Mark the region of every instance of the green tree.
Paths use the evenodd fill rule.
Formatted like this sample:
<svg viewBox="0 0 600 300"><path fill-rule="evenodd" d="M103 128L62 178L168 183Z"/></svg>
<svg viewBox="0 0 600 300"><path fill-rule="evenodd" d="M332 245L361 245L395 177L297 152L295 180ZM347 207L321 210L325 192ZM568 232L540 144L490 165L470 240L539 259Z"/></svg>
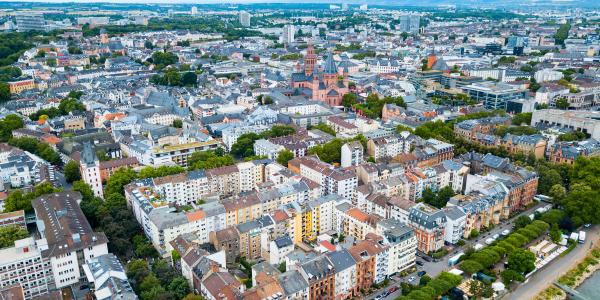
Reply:
<svg viewBox="0 0 600 300"><path fill-rule="evenodd" d="M558 243L562 240L562 233L559 228L557 223L553 223L549 235L553 242Z"/></svg>
<svg viewBox="0 0 600 300"><path fill-rule="evenodd" d="M185 73L184 73L181 79L181 83L186 86L195 86L197 83L197 75L193 72L187 72Z"/></svg>
<svg viewBox="0 0 600 300"><path fill-rule="evenodd" d="M514 225L514 229L516 230L524 227L531 223L531 220L528 216L522 215L515 220Z"/></svg>
<svg viewBox="0 0 600 300"><path fill-rule="evenodd" d="M472 229L470 233L469 234L469 239L473 239L478 237L479 235L479 231L476 229Z"/></svg>
<svg viewBox="0 0 600 300"><path fill-rule="evenodd" d="M522 282L525 280L524 276L516 271L512 269L506 269L500 273L501 276L504 284L508 286L513 282L517 281Z"/></svg>
<svg viewBox="0 0 600 300"><path fill-rule="evenodd" d="M483 269L484 267L478 262L477 261L468 259L468 260L463 261L459 266L460 269L469 274L474 274Z"/></svg>
<svg viewBox="0 0 600 300"><path fill-rule="evenodd" d="M349 108L353 106L357 103L357 98L356 94L352 93L346 93L342 98L342 104L344 107Z"/></svg>
<svg viewBox="0 0 600 300"><path fill-rule="evenodd" d="M526 113L519 113L514 116L512 120L512 124L515 125L519 126L524 124L528 125L531 124L531 115L532 117L533 113L528 112Z"/></svg>
<svg viewBox="0 0 600 300"><path fill-rule="evenodd" d="M6 102L7 101L11 99L10 89L9 85L5 82L0 82L0 103Z"/></svg>
<svg viewBox="0 0 600 300"><path fill-rule="evenodd" d="M334 129L328 125L324 123L320 123L318 124L313 126L309 129L317 129L329 134L335 137L336 135L336 133Z"/></svg>
<svg viewBox="0 0 600 300"><path fill-rule="evenodd" d="M49 58L46 60L46 64L50 67L55 67L57 66L57 62L55 58Z"/></svg>
<svg viewBox="0 0 600 300"><path fill-rule="evenodd" d="M182 128L183 126L183 121L180 119L175 119L173 122L172 126L176 128Z"/></svg>
<svg viewBox="0 0 600 300"><path fill-rule="evenodd" d="M278 153L277 160L278 163L282 165L287 167L288 163L288 161L294 158L294 154L290 151L286 149L284 149Z"/></svg>
<svg viewBox="0 0 600 300"><path fill-rule="evenodd" d="M75 161L71 159L64 167L64 175L67 182L71 183L75 181L77 181L81 179L80 168L79 164Z"/></svg>
<svg viewBox="0 0 600 300"><path fill-rule="evenodd" d="M555 103L556 108L565 110L569 108L570 104L566 97L562 97L558 99L557 99Z"/></svg>
<svg viewBox="0 0 600 300"><path fill-rule="evenodd" d="M182 276L177 276L169 283L168 287L168 291L169 291L174 295L176 299L181 299L185 297L186 295L190 293L190 288L188 282L186 278Z"/></svg>
<svg viewBox="0 0 600 300"><path fill-rule="evenodd" d="M189 294L183 298L181 299L184 300L204 300L203 296L197 295L191 293Z"/></svg>
<svg viewBox="0 0 600 300"><path fill-rule="evenodd" d="M13 247L16 240L24 239L29 236L27 230L20 226L16 225L9 225L5 226L0 226L0 249L8 247Z"/></svg>
<svg viewBox="0 0 600 300"><path fill-rule="evenodd" d="M525 250L519 248L508 254L508 267L513 270L522 274L526 274L530 272L535 269L535 256L531 251Z"/></svg>

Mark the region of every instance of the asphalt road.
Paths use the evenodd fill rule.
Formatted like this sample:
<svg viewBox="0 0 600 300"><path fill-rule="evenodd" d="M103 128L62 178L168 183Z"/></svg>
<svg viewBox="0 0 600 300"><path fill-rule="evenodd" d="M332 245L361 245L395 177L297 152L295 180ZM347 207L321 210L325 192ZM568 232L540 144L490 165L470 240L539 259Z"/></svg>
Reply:
<svg viewBox="0 0 600 300"><path fill-rule="evenodd" d="M535 296L545 289L586 257L590 248L597 243L600 238L600 229L599 225L594 227L583 230L587 231L586 238L586 243L579 245L564 257L560 257L544 267L529 278L527 282L517 287L515 291L506 295L503 299L512 300L531 299L535 299Z"/></svg>

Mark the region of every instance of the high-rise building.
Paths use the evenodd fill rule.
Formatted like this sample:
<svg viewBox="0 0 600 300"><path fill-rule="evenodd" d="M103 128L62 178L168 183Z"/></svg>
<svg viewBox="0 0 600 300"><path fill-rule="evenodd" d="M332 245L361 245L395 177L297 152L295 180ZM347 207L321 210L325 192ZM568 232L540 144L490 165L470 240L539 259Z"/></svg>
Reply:
<svg viewBox="0 0 600 300"><path fill-rule="evenodd" d="M413 33L417 33L419 32L420 22L420 16L418 15L404 15L400 16L400 31L404 32Z"/></svg>
<svg viewBox="0 0 600 300"><path fill-rule="evenodd" d="M92 189L94 191L94 195L98 197L103 197L103 187L101 179L100 166L100 162L93 150L91 143L84 143L80 161L80 170L82 177L83 181L89 185Z"/></svg>
<svg viewBox="0 0 600 300"><path fill-rule="evenodd" d="M349 5L347 3L343 3L342 6L342 10L347 11L349 9Z"/></svg>
<svg viewBox="0 0 600 300"><path fill-rule="evenodd" d="M251 26L250 25L251 16L248 12L244 11L240 11L239 16L239 20L242 26L247 27Z"/></svg>
<svg viewBox="0 0 600 300"><path fill-rule="evenodd" d="M362 10L368 10L368 4L362 4L364 5L360 5L359 9Z"/></svg>
<svg viewBox="0 0 600 300"><path fill-rule="evenodd" d="M25 31L42 30L46 30L46 23L43 14L39 13L26 13L24 14L20 14L16 15L17 30L21 32Z"/></svg>
<svg viewBox="0 0 600 300"><path fill-rule="evenodd" d="M285 25L283 28L283 30L281 38L283 44L290 44L294 42L295 29L294 25Z"/></svg>
<svg viewBox="0 0 600 300"><path fill-rule="evenodd" d="M198 7L194 6L191 8L191 15L197 15L198 11L197 12L197 8Z"/></svg>

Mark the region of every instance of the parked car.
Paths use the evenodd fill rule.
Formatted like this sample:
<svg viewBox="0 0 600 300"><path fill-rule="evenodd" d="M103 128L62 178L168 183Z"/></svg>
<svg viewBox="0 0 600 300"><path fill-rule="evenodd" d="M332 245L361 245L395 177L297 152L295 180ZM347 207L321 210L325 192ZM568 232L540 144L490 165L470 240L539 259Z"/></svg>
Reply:
<svg viewBox="0 0 600 300"><path fill-rule="evenodd" d="M511 230L507 229L503 231L502 230L501 235L506 236L511 232L509 231Z"/></svg>
<svg viewBox="0 0 600 300"><path fill-rule="evenodd" d="M422 266L425 264L421 261L417 260L416 263L417 265Z"/></svg>
<svg viewBox="0 0 600 300"><path fill-rule="evenodd" d="M391 287L388 291L389 295L390 294L396 291L398 289L396 288L398 287L395 286Z"/></svg>
<svg viewBox="0 0 600 300"><path fill-rule="evenodd" d="M426 273L426 271L420 271L416 274L420 277L421 277L425 275Z"/></svg>
<svg viewBox="0 0 600 300"><path fill-rule="evenodd" d="M411 282L415 280L415 278L416 277L412 276L409 278L409 282Z"/></svg>
<svg viewBox="0 0 600 300"><path fill-rule="evenodd" d="M432 258L428 256L424 256L422 257L425 261L430 262L432 261Z"/></svg>
<svg viewBox="0 0 600 300"><path fill-rule="evenodd" d="M495 234L491 237L495 240L499 238L499 234Z"/></svg>

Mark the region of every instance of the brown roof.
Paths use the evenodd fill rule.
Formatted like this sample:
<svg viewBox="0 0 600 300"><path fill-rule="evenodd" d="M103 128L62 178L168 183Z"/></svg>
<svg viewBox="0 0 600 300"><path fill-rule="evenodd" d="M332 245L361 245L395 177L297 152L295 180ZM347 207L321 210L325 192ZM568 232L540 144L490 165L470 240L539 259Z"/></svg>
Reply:
<svg viewBox="0 0 600 300"><path fill-rule="evenodd" d="M154 178L153 181L155 185L162 185L168 183L178 183L187 181L188 177L185 173L180 173L178 174L170 175L162 177Z"/></svg>
<svg viewBox="0 0 600 300"><path fill-rule="evenodd" d="M221 202L225 208L226 212L230 212L245 208L251 207L252 206L262 204L256 192L251 194L242 196L238 198L232 198Z"/></svg>
<svg viewBox="0 0 600 300"><path fill-rule="evenodd" d="M219 241L227 241L232 240L239 239L239 234L235 226L232 226L215 232L215 236L218 242Z"/></svg>
<svg viewBox="0 0 600 300"><path fill-rule="evenodd" d="M230 174L239 172L237 165L232 165L230 166L226 166L218 168L207 170L206 171L206 175L208 176L210 175L215 176L228 175Z"/></svg>
<svg viewBox="0 0 600 300"><path fill-rule="evenodd" d="M114 160L104 161L100 162L100 167L99 167L101 170L105 169L109 169L121 167L128 166L138 165L139 163L136 157L129 157L127 158L115 159Z"/></svg>
<svg viewBox="0 0 600 300"><path fill-rule="evenodd" d="M202 283L208 291L214 298L219 299L225 299L229 300L242 299L242 296L237 289L241 286L241 283L235 279L232 275L227 272L215 272L210 275L204 279Z"/></svg>
<svg viewBox="0 0 600 300"><path fill-rule="evenodd" d="M44 256L51 257L79 250L106 243L109 241L103 232L94 232L78 204L82 198L79 192L68 191L40 196L31 202L37 218L43 222L45 227L44 234L48 244L48 249L43 251Z"/></svg>

